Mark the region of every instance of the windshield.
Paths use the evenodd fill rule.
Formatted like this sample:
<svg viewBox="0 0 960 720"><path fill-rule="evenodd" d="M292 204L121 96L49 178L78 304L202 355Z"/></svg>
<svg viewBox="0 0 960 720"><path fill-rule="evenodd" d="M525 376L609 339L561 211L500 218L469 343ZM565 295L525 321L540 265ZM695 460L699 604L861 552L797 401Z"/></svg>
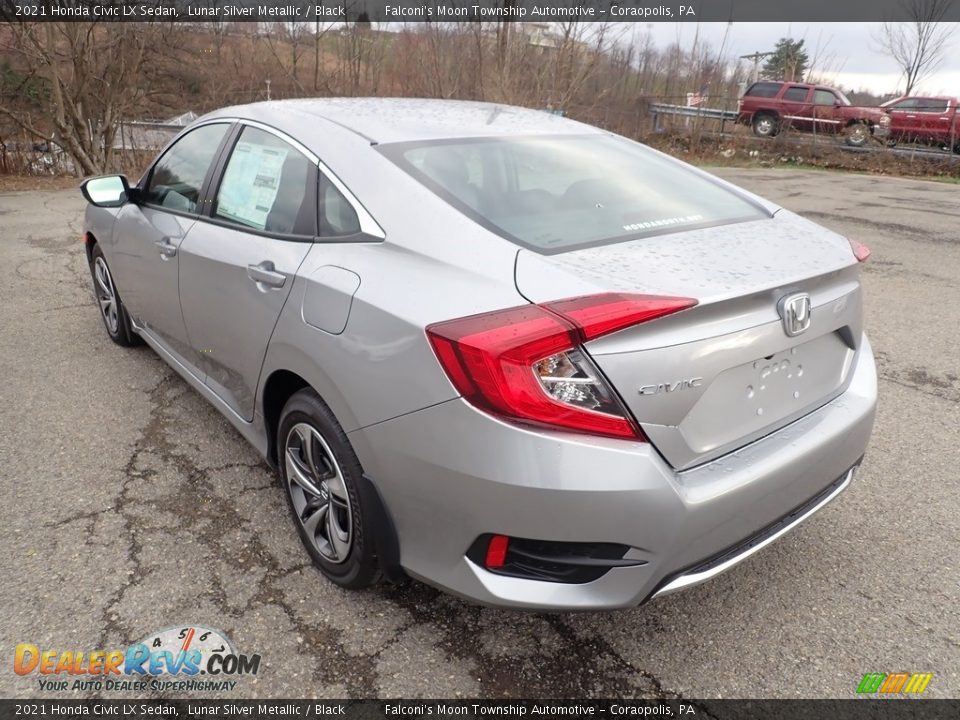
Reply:
<svg viewBox="0 0 960 720"><path fill-rule="evenodd" d="M484 138L380 145L381 151L412 176L455 207L504 238L542 253L552 253L680 231L770 217L761 207L694 170L634 142L614 136L592 135L524 138Z"/></svg>

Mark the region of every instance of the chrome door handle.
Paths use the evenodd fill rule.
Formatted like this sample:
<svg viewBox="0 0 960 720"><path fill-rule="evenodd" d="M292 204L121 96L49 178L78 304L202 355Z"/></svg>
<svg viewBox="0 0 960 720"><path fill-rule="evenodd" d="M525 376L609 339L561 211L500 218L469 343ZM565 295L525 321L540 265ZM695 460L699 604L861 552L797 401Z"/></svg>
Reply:
<svg viewBox="0 0 960 720"><path fill-rule="evenodd" d="M177 252L177 247L169 242L169 238L163 238L154 242L159 249L161 256L167 258L171 258L175 256Z"/></svg>
<svg viewBox="0 0 960 720"><path fill-rule="evenodd" d="M257 265L252 264L247 266L247 273L249 278L254 281L270 287L274 287L278 288L283 287L287 278L285 274L275 271L274 266L272 262L267 261Z"/></svg>

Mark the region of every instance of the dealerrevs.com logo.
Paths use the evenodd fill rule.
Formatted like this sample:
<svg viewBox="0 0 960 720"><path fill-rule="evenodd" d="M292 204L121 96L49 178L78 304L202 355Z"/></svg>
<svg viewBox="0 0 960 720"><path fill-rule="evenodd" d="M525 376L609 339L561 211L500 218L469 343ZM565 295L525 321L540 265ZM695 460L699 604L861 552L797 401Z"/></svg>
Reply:
<svg viewBox="0 0 960 720"><path fill-rule="evenodd" d="M22 676L35 675L42 691L216 691L233 690L237 684L235 677L258 674L261 658L259 654L244 654L237 652L229 639L221 632L207 627L186 625L171 627L152 633L123 650L65 650L41 648L35 644L23 643L17 645L14 654L14 672Z"/></svg>

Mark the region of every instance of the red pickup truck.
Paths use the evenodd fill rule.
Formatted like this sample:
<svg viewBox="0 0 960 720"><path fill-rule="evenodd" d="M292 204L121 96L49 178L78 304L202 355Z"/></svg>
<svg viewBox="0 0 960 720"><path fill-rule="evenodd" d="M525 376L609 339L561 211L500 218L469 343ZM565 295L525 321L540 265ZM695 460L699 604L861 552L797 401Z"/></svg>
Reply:
<svg viewBox="0 0 960 720"><path fill-rule="evenodd" d="M871 138L884 139L888 135L891 117L879 108L854 106L841 91L830 87L800 83L769 81L760 81L751 85L740 100L738 112L738 122L751 126L755 134L762 137L774 136L782 129L788 127L798 131L843 135L847 144L856 147L864 146Z"/></svg>
<svg viewBox="0 0 960 720"><path fill-rule="evenodd" d="M960 117L957 98L944 96L932 97L905 96L889 101L881 106L891 118L890 134L888 144L893 145L899 142L913 142L939 146L945 149L953 148L955 152L960 153Z"/></svg>

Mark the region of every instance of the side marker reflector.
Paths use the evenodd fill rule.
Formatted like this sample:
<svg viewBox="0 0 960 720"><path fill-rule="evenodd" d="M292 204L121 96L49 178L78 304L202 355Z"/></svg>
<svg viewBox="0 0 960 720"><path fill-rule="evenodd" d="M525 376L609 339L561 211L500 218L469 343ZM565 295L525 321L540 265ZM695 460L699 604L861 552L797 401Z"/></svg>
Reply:
<svg viewBox="0 0 960 720"><path fill-rule="evenodd" d="M504 566L506 559L509 541L509 537L502 535L493 535L490 539L486 555L485 562L486 567L492 569L500 568Z"/></svg>

